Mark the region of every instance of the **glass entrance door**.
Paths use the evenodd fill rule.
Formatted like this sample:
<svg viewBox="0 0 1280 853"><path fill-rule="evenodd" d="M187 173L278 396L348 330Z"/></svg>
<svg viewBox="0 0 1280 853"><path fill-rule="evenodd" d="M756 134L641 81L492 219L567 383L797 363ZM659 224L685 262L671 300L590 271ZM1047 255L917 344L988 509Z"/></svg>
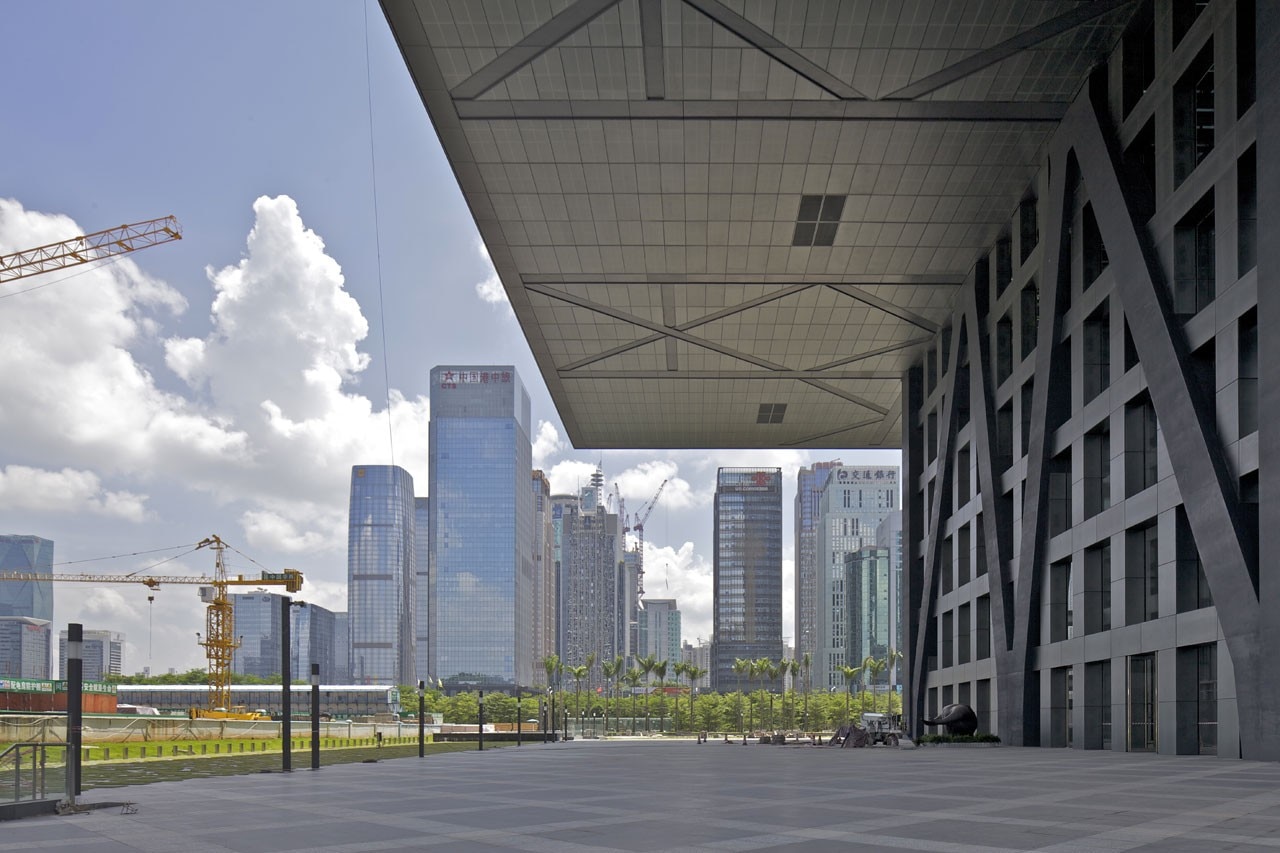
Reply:
<svg viewBox="0 0 1280 853"><path fill-rule="evenodd" d="M1157 726L1156 721L1157 699L1156 664L1154 653L1129 656L1128 691L1128 731L1129 751L1146 751L1153 752L1157 750Z"/></svg>

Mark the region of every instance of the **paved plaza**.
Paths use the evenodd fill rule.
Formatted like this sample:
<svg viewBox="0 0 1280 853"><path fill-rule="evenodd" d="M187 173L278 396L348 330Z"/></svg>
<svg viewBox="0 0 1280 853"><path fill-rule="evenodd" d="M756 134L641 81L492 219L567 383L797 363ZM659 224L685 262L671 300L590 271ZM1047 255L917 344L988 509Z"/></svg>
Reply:
<svg viewBox="0 0 1280 853"><path fill-rule="evenodd" d="M1280 765L1206 758L1013 748L838 749L619 740L526 746L297 771L177 782L86 792L87 802L133 801L137 812L123 815L121 807L0 824L0 851L74 851L78 853L268 853L272 851L601 851L946 851L954 853L1000 850L1073 851L1274 851L1280 849Z"/></svg>

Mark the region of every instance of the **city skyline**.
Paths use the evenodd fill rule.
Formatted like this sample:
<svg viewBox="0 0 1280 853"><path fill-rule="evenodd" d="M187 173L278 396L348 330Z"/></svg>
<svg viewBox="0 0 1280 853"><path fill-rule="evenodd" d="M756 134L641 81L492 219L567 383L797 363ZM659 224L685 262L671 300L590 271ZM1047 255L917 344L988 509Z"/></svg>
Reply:
<svg viewBox="0 0 1280 853"><path fill-rule="evenodd" d="M647 528L646 589L681 600L686 636L710 638L711 506L718 466L779 466L790 479L799 466L834 456L857 462L850 451L574 450L481 244L472 218L377 5L286 1L270 4L232 1L218 6L125 6L25 4L12 10L11 25L28 35L0 55L0 89L30 110L27 131L6 141L0 251L14 251L125 222L173 212L184 226L184 239L99 268L31 280L42 288L4 298L14 346L0 354L7 456L0 463L0 501L8 532L36 534L58 542L56 572L84 568L118 574L144 570L175 552L149 557L137 552L196 542L215 532L240 551L227 553L232 572L297 567L307 579L300 597L336 611L346 610L348 487L353 464L396 464L427 481L428 364L511 363L521 372L532 398L535 459L556 493L574 493L603 459L607 486L616 481L629 506L638 507L669 481ZM192 588L162 588L149 605L145 587L62 584L58 589L53 625L103 625L124 632L130 667L183 671L205 663L193 633L205 614ZM102 74L153 81L155 95L123 112L99 102L64 110L83 93L83 80ZM170 560L160 572L208 574L213 563L198 553ZM198 31L219 48L176 51L171 33ZM376 148L379 216L373 216L369 153ZM57 75L28 74L51 55L66 60ZM897 451L876 451L867 461L897 464ZM115 402L106 418L94 403L106 395ZM784 545L784 572L790 577L791 547ZM86 122L95 128L92 145L84 143Z"/></svg>

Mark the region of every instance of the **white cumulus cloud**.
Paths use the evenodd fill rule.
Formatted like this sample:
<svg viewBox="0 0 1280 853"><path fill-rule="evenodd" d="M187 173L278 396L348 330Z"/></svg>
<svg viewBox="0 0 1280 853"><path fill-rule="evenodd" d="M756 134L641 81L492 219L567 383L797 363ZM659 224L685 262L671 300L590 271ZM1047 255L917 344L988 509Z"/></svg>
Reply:
<svg viewBox="0 0 1280 853"><path fill-rule="evenodd" d="M0 510L69 513L83 512L137 522L146 518L146 496L124 491L108 491L103 489L100 478L94 472L67 468L57 471L44 470L20 465L11 465L0 470Z"/></svg>
<svg viewBox="0 0 1280 853"><path fill-rule="evenodd" d="M502 283L493 265L487 248L481 239L476 239L476 249L483 259L484 265L487 271L484 278L475 284L475 291L481 300L492 305L506 305L508 312L512 310Z"/></svg>
<svg viewBox="0 0 1280 853"><path fill-rule="evenodd" d="M532 452L533 464L535 468L539 468L550 458L565 449L565 443L554 424L545 420L539 422L537 433L533 441Z"/></svg>

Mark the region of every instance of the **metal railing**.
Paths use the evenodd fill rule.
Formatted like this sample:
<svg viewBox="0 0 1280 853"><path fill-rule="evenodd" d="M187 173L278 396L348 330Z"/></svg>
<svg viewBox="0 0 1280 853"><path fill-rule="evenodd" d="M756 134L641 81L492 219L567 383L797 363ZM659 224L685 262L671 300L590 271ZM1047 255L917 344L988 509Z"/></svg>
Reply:
<svg viewBox="0 0 1280 853"><path fill-rule="evenodd" d="M57 743L15 743L0 753L0 802L17 802L25 800L39 800L61 797L66 790L66 745Z"/></svg>

